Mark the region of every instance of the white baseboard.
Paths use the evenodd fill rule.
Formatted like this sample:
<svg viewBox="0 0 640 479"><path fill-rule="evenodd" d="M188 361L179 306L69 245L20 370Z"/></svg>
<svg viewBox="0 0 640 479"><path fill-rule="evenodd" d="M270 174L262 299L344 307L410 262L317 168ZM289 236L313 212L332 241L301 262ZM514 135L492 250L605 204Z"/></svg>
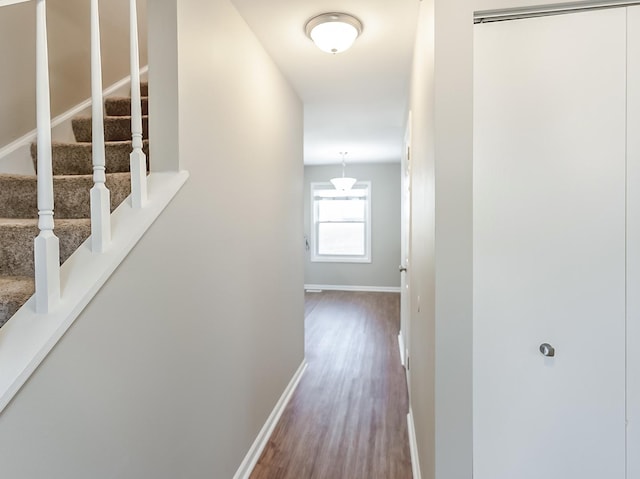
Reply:
<svg viewBox="0 0 640 479"><path fill-rule="evenodd" d="M232 479L249 479L250 476L275 428L302 376L307 366L306 360L304 360L294 375L268 418L255 440L237 471Z"/></svg>
<svg viewBox="0 0 640 479"><path fill-rule="evenodd" d="M406 368L405 361L405 350L402 332L401 330L398 335L398 343L400 354L401 365Z"/></svg>
<svg viewBox="0 0 640 479"><path fill-rule="evenodd" d="M420 464L416 438L415 431L413 416L411 407L407 416L408 428L409 442L411 459L412 467L413 479L421 479Z"/></svg>
<svg viewBox="0 0 640 479"><path fill-rule="evenodd" d="M332 285L310 284L305 284L304 286L305 290L316 290L339 291L369 292L392 292L397 293L401 292L401 287L373 286L365 286L343 285Z"/></svg>

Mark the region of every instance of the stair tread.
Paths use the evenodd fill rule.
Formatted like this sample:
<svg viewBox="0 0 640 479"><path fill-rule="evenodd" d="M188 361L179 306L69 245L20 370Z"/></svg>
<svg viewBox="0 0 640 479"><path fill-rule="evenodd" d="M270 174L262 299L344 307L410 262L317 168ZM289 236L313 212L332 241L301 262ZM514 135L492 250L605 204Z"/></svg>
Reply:
<svg viewBox="0 0 640 479"><path fill-rule="evenodd" d="M73 175L92 174L93 170L92 147L92 143L88 142L84 143L70 142L53 142L52 149L53 156L52 161L53 171L54 175ZM128 172L130 168L130 154L132 150L132 140L124 140L122 141L111 141L105 142L105 155L106 169L107 173ZM34 161L34 168L37 172L37 149L35 144L31 144L31 155ZM149 144L148 140L143 140L143 151L149 160Z"/></svg>
<svg viewBox="0 0 640 479"><path fill-rule="evenodd" d="M37 177L33 175L0 174L0 216L4 217L25 218L37 218L38 214L37 201ZM87 218L90 213L90 205L89 192L94 183L92 174L85 175L57 175L53 176L55 218ZM130 172L125 172L106 173L106 183L111 193L111 206L112 210L124 200L130 193Z"/></svg>
<svg viewBox="0 0 640 479"><path fill-rule="evenodd" d="M38 219L34 218L30 220L20 219L15 220L4 218L0 222L0 275L29 275L34 274L34 258L33 254L34 240L39 235ZM91 223L89 217L80 219L56 219L54 225L54 234L59 238L60 254L60 259L62 263L91 235Z"/></svg>
<svg viewBox="0 0 640 479"><path fill-rule="evenodd" d="M3 179L12 179L28 181L30 180L34 181L38 180L36 175L29 175L10 173L0 173L0 181ZM91 178L94 176L91 174L84 174L80 175L68 174L66 175L54 175L53 177L54 181L67 179L71 180L78 179L84 179ZM118 176L123 176L130 175L130 172L114 172L112 173L106 173L107 175Z"/></svg>
<svg viewBox="0 0 640 479"><path fill-rule="evenodd" d="M5 227L11 227L26 226L30 227L36 225L37 227L38 218L0 218L0 228ZM55 224L55 228L72 225L70 226L77 225L90 224L90 218L58 218L54 220Z"/></svg>
<svg viewBox="0 0 640 479"><path fill-rule="evenodd" d="M125 115L123 116L104 116L104 136L106 141L122 141L131 139L131 115ZM76 141L81 142L92 142L92 116L79 116L72 119L72 127ZM142 115L143 138L148 138L148 115Z"/></svg>
<svg viewBox="0 0 640 479"><path fill-rule="evenodd" d="M8 295L19 294L23 291L25 287L32 286L34 285L34 278L27 276L22 276L0 275L0 296L5 297Z"/></svg>

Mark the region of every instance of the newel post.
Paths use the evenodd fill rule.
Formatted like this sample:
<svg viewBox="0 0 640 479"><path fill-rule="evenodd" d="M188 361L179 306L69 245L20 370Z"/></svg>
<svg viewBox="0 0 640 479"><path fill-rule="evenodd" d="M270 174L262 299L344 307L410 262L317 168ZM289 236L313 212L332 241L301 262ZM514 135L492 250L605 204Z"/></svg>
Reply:
<svg viewBox="0 0 640 479"><path fill-rule="evenodd" d="M36 295L36 312L41 313L47 313L55 307L60 299L60 277L59 242L54 233L54 207L52 161L50 103L47 34L46 9L46 0L36 0L36 93L37 115L37 173L38 213L39 217L38 226L40 231L34 242L35 279Z"/></svg>

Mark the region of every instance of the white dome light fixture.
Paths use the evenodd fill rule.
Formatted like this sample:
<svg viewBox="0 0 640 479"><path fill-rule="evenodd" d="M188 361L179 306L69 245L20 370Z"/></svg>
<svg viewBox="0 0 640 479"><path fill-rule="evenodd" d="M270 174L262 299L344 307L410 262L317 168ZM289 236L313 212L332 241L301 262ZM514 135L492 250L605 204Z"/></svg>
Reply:
<svg viewBox="0 0 640 479"><path fill-rule="evenodd" d="M342 52L350 48L356 39L362 32L363 26L360 20L349 14L333 12L334 13L325 13L312 18L308 21L305 27L305 31L307 35L322 51L334 54Z"/></svg>

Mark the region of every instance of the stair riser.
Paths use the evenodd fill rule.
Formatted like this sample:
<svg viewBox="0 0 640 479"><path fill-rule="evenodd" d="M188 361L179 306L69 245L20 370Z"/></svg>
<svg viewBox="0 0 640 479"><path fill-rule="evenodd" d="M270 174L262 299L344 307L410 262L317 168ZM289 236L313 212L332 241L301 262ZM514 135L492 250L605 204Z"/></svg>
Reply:
<svg viewBox="0 0 640 479"><path fill-rule="evenodd" d="M7 218L38 218L37 199L37 183L34 177L27 177L12 176L0 178L0 217ZM63 177L54 177L54 208L55 218L88 218L90 214L90 205L89 192L93 185L92 176L67 176ZM130 175L126 173L108 174L106 183L111 193L111 210L115 209L130 193Z"/></svg>
<svg viewBox="0 0 640 479"><path fill-rule="evenodd" d="M53 144L52 151L53 156L52 161L54 175L87 175L93 173L92 146L89 142L79 144ZM111 142L106 144L105 152L106 156L106 169L107 173L113 173L128 172L130 163L129 157L132 149L131 142ZM34 163L34 167L37 172L37 149L35 144L31 144L31 153ZM143 150L147 158L147 168L148 170L149 152L149 145L148 140L144 140Z"/></svg>
<svg viewBox="0 0 640 479"><path fill-rule="evenodd" d="M4 300L0 301L0 328L21 308L28 298L26 295L25 298Z"/></svg>
<svg viewBox="0 0 640 479"><path fill-rule="evenodd" d="M107 116L131 116L131 98L113 98L105 100L105 112ZM141 99L142 115L148 115L148 98L145 97Z"/></svg>
<svg viewBox="0 0 640 479"><path fill-rule="evenodd" d="M130 117L106 117L104 122L105 134L105 141L128 141L132 138ZM92 142L92 122L91 118L76 118L72 120L72 127L77 142ZM143 117L143 138L148 140L148 117Z"/></svg>
<svg viewBox="0 0 640 479"><path fill-rule="evenodd" d="M32 296L35 291L35 286L33 277L21 276L0 276L0 327Z"/></svg>
<svg viewBox="0 0 640 479"><path fill-rule="evenodd" d="M10 227L4 225L0 226L0 274L5 275L33 276L35 272L33 247L35 238L39 232L36 224L29 226L21 226ZM90 222L86 221L81 224L62 224L57 226L54 231L59 240L60 246L60 260L62 264L91 234Z"/></svg>

